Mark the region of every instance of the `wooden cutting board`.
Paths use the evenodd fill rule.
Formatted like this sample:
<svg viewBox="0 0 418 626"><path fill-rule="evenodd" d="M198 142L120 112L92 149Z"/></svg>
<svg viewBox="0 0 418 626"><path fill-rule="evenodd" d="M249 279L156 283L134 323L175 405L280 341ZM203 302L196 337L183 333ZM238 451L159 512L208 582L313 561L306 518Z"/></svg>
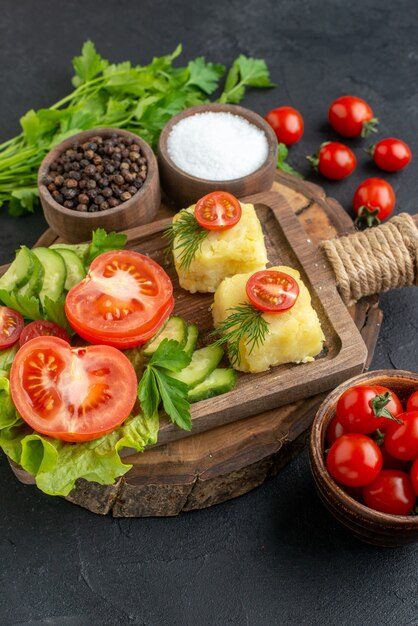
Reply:
<svg viewBox="0 0 418 626"><path fill-rule="evenodd" d="M274 474L301 449L304 434L323 395L322 394L278 408L265 410L257 415L214 428L210 431L177 441L127 457L125 461L133 464L133 469L113 486L105 487L81 480L68 499L97 513L106 513L111 510L115 516L177 515L180 511L206 507L242 494L260 484L270 475ZM340 205L335 200L325 197L323 190L317 186L279 172L273 190L281 192L297 221L297 233L302 226L303 240L311 239L312 243L341 234L346 234L353 230L352 222ZM368 346L368 362L370 362L381 321L381 315L376 298L367 298L348 311ZM47 231L37 245L49 245L58 239L52 231ZM320 360L332 362L341 351L336 340L334 350L323 355ZM14 467L17 476L24 482L31 482L31 477ZM171 215L170 207L164 203L158 217ZM339 302L337 309L346 320L347 311ZM332 339L334 327L331 323L325 334ZM321 285L314 276L313 284L318 291ZM310 280L312 272L308 270L304 278ZM339 338L338 319L335 334ZM268 236L276 241L276 234ZM293 366L296 370L305 366ZM302 250L302 264L305 258Z"/></svg>

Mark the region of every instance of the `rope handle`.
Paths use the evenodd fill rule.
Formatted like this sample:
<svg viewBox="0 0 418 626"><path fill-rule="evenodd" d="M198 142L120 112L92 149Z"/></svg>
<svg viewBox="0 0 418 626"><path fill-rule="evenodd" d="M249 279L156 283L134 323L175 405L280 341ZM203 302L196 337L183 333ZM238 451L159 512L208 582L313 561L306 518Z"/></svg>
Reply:
<svg viewBox="0 0 418 626"><path fill-rule="evenodd" d="M405 286L418 285L418 229L413 218L409 214L401 213L382 225L346 236L321 242L320 246L324 251L333 269L341 296L346 305L353 304L365 296L384 292Z"/></svg>

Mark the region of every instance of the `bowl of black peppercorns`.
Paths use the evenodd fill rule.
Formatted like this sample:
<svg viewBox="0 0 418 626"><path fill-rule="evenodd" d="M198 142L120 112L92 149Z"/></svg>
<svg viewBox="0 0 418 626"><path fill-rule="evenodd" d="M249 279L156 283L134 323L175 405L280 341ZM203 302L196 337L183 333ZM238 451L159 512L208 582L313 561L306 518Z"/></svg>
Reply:
<svg viewBox="0 0 418 626"><path fill-rule="evenodd" d="M54 147L43 160L38 173L38 187L45 218L51 228L67 242L76 243L90 239L93 230L100 227L108 231L120 231L151 222L155 217L161 201L158 165L152 149L143 139L128 131L110 128L96 128L76 134Z"/></svg>

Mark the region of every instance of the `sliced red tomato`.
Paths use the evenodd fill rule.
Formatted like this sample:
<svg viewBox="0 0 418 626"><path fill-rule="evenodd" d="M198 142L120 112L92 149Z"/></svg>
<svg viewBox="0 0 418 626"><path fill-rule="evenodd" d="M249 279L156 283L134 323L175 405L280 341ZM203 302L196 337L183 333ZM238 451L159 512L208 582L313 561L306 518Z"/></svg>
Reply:
<svg viewBox="0 0 418 626"><path fill-rule="evenodd" d="M125 349L144 343L156 333L169 316L174 306L173 289L170 279L163 269L153 260L137 252L119 250L105 253L97 257L92 263L85 279L69 291L66 298L65 311L70 324L79 335L91 343L99 343Z"/></svg>
<svg viewBox="0 0 418 626"><path fill-rule="evenodd" d="M4 349L14 345L18 341L24 325L24 321L22 315L17 311L11 308L4 306L0 306L0 349Z"/></svg>
<svg viewBox="0 0 418 626"><path fill-rule="evenodd" d="M17 410L24 420L37 432L65 441L86 441L95 439L113 430L129 416L135 403L137 394L137 381L134 369L127 357L121 351L109 346L91 346L71 348L68 343L58 337L38 337L24 344L15 357L10 374L10 387L12 398Z"/></svg>
<svg viewBox="0 0 418 626"><path fill-rule="evenodd" d="M242 212L240 203L232 194L222 191L215 191L203 197L196 203L194 212L197 222L204 228L210 230L225 230L230 228L238 223L241 217Z"/></svg>
<svg viewBox="0 0 418 626"><path fill-rule="evenodd" d="M289 310L295 303L299 293L299 287L297 281L291 276L283 272L275 270L262 270L252 275L247 282L246 287L246 292L251 304L261 311L268 312L277 312Z"/></svg>
<svg viewBox="0 0 418 626"><path fill-rule="evenodd" d="M48 320L36 320L26 325L22 331L19 341L21 347L27 342L32 339L41 336L54 336L60 338L70 344L70 340L66 332L58 325Z"/></svg>

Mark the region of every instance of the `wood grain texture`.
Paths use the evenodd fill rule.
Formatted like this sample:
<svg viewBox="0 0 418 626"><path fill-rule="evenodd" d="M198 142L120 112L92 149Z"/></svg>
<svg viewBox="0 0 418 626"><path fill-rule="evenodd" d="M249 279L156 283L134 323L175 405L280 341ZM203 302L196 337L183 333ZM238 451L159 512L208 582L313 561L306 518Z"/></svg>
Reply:
<svg viewBox="0 0 418 626"><path fill-rule="evenodd" d="M94 485L94 491L87 489L86 481L80 481L67 499L96 513L111 511L114 516L160 516L175 515L184 510L192 510L207 507L241 495L258 486L278 471L303 448L307 430L318 406L326 394L320 394L308 399L296 402L184 439L149 449L145 453L132 455L125 460L133 465L130 472L113 487ZM285 196L294 213L310 238L316 243L323 239L350 232L353 228L352 222L340 205L329 201L320 187L283 173L277 173L273 188ZM375 300L363 301L350 309L350 313L368 347L368 362L370 362L381 323L381 312ZM174 207L165 199L156 217L162 219L171 215ZM55 234L48 230L41 243L57 241Z"/></svg>
<svg viewBox="0 0 418 626"><path fill-rule="evenodd" d="M174 202L177 207L181 208L189 206L208 193L221 189L229 192L239 198L270 189L274 180L276 170L277 150L277 141L275 133L267 122L255 112L240 106L228 104L205 104L189 108L173 117L166 125L161 133L158 148L158 162L162 186L165 191ZM240 116L263 131L267 139L268 145L268 153L265 163L254 172L244 177L232 180L218 181L208 181L188 174L176 166L169 156L167 148L167 141L173 127L181 120L196 114L207 112L225 112Z"/></svg>

